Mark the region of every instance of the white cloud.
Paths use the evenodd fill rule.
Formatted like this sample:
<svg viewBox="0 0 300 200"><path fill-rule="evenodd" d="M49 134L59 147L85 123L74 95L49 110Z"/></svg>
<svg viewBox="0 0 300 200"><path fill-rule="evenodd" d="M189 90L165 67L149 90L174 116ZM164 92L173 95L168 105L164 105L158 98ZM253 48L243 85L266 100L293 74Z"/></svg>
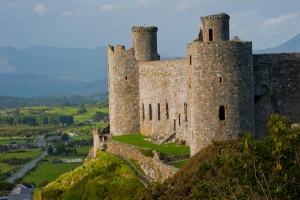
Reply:
<svg viewBox="0 0 300 200"><path fill-rule="evenodd" d="M300 12L294 12L296 13L292 13L279 16L280 17L270 18L266 19L263 23L263 25L267 26L271 26L276 24L280 24L288 20L296 19L298 17L299 13Z"/></svg>
<svg viewBox="0 0 300 200"><path fill-rule="evenodd" d="M113 11L117 10L121 8L118 4L106 4L104 5L103 5L100 7L100 11L109 12L109 11Z"/></svg>
<svg viewBox="0 0 300 200"><path fill-rule="evenodd" d="M33 10L39 15L42 15L47 14L53 11L54 9L54 7L48 6L48 7L41 3L40 3L36 5Z"/></svg>

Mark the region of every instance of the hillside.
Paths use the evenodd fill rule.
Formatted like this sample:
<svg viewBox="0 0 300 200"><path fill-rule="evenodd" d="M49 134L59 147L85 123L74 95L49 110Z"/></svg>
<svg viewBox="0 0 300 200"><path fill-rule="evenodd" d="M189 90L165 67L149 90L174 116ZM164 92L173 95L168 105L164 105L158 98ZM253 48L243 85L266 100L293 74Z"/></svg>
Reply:
<svg viewBox="0 0 300 200"><path fill-rule="evenodd" d="M249 134L240 140L234 140L219 142L215 142L202 150L192 157L187 164L180 169L170 180L161 185L146 190L138 195L136 199L190 199L299 199L300 189L300 164L299 160L300 150L300 128L291 128L291 121L287 118L276 115L272 115L268 125L270 135L262 140L253 140Z"/></svg>
<svg viewBox="0 0 300 200"><path fill-rule="evenodd" d="M7 96L1 96L0 94L0 108L17 108L35 106L59 106L65 104L76 105L93 102L99 102L101 106L102 105L107 105L108 98L108 94L106 93L99 93L97 94L84 96L76 95L69 95L47 96L40 96L28 98L17 97Z"/></svg>
<svg viewBox="0 0 300 200"><path fill-rule="evenodd" d="M61 199L65 200L98 199L111 199L116 200L131 199L138 191L144 187L130 167L129 167L121 160L115 156L103 152L99 152L98 157L91 161L86 163L82 166L75 169L73 171L60 176L57 180L47 185L47 186L40 190L35 191L35 200L41 199L53 199L57 200Z"/></svg>
<svg viewBox="0 0 300 200"><path fill-rule="evenodd" d="M300 52L300 34L297 34L297 35L284 43L279 45L275 47L267 48L268 49L258 50L254 51L255 54L272 53L289 53Z"/></svg>
<svg viewBox="0 0 300 200"><path fill-rule="evenodd" d="M193 199L298 199L300 192L300 163L299 159L300 151L300 128L296 126L291 127L291 120L285 117L281 117L277 114L273 114L268 123L269 136L261 140L254 140L249 133L239 140L231 140L219 142L214 142L194 155L173 177L160 184L153 185L149 188L144 188L139 182L130 169L120 160L114 156L100 151L98 157L94 160L76 169L72 172L63 175L55 181L35 193L35 199L39 199L40 193L44 199L139 199L150 200Z"/></svg>

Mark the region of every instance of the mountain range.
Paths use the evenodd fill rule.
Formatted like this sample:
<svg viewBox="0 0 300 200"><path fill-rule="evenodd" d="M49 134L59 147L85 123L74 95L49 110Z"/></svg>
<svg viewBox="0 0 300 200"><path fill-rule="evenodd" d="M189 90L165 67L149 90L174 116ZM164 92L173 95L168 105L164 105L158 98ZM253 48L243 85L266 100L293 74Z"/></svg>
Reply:
<svg viewBox="0 0 300 200"><path fill-rule="evenodd" d="M98 47L94 49L72 48L63 48L44 46L36 46L22 49L18 49L11 47L0 47L0 95L26 97L49 95L70 94L87 95L104 92L107 92L107 60L106 47Z"/></svg>
<svg viewBox="0 0 300 200"><path fill-rule="evenodd" d="M8 96L27 97L51 95L73 94L78 95L89 95L103 92L107 92L108 85L107 80L107 47L98 47L93 49L75 48L64 48L45 46L34 46L27 48L19 49L12 47L0 47L0 96ZM262 50L257 50L253 51L254 54L271 53L279 53L300 52L300 33L286 42L278 46ZM171 56L161 56L165 59Z"/></svg>

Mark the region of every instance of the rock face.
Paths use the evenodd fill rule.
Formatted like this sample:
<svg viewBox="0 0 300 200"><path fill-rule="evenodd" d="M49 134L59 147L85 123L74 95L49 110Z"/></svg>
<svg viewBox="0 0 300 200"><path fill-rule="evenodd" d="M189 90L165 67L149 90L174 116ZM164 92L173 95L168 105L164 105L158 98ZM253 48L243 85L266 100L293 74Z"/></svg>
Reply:
<svg viewBox="0 0 300 200"><path fill-rule="evenodd" d="M191 156L214 140L223 140L241 137L246 131L250 131L256 137L264 137L265 125L271 113L276 112L286 116L296 121L300 121L300 90L299 86L300 74L300 54L274 54L252 55L252 42L241 41L237 39L229 40L229 15L222 13L201 18L201 26L197 38L187 46L187 58L161 61L157 51L157 27L132 27L133 41L133 46L127 50L122 45L108 46L108 67L109 87L110 131L111 135L120 135L138 133L155 137L162 141L175 134L175 138L181 141L186 141L191 147Z"/></svg>

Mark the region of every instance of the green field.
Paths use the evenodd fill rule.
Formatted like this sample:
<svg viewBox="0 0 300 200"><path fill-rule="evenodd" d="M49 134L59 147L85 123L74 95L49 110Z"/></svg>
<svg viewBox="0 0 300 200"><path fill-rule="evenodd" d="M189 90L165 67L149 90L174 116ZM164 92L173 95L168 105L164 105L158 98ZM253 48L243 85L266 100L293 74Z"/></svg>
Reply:
<svg viewBox="0 0 300 200"><path fill-rule="evenodd" d="M32 171L28 174L23 177L22 180L26 182L32 182L36 184L36 186L38 186L44 181L52 182L53 181L57 178L64 173L71 171L73 169L83 164L81 163L58 163L46 162L38 165L34 171Z"/></svg>
<svg viewBox="0 0 300 200"><path fill-rule="evenodd" d="M73 159L80 158L84 161L91 147L89 146L84 146L82 147L76 147L77 152L79 156L70 157L64 156L60 157L54 156L48 156L46 159L50 162L45 162L41 163L32 171L23 177L22 180L26 182L33 182L37 185L36 186L40 185L43 181L47 181L49 182L53 181L57 178L62 174L68 172L77 167L82 165L84 163L52 163L52 162L54 158L63 159Z"/></svg>
<svg viewBox="0 0 300 200"><path fill-rule="evenodd" d="M122 142L136 146L137 146L150 149L155 150L159 152L163 155L170 155L187 154L190 152L189 147L189 146L182 145L168 144L158 145L146 140L145 141L146 136L139 134L131 134L133 135L114 136L112 139L116 141Z"/></svg>
<svg viewBox="0 0 300 200"><path fill-rule="evenodd" d="M0 153L0 168L2 173L5 173L12 170L18 166L11 166L1 162L3 159L20 158L29 158L33 159L36 158L42 153L40 149L25 149L24 148L25 152L22 152L10 151L6 153Z"/></svg>

